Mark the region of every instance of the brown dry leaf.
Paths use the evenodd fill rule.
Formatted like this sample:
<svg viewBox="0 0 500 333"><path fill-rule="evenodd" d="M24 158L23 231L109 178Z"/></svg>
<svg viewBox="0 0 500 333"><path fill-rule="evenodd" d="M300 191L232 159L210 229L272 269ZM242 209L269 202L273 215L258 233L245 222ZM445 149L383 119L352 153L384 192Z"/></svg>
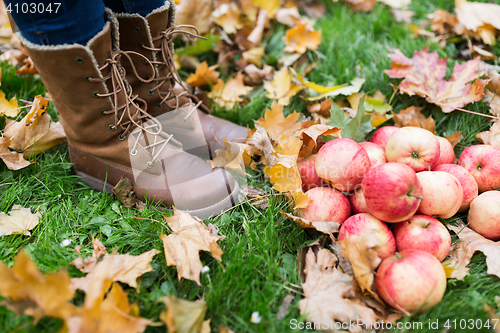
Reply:
<svg viewBox="0 0 500 333"><path fill-rule="evenodd" d="M362 291L367 292L377 299L380 299L377 293L373 291L372 287L374 282L374 274L381 261L374 248L378 246L379 242L376 236L376 230L369 230L358 235L353 243L350 240L350 236L347 232L345 239L337 242L341 245L342 251L342 256L346 258L350 261L355 277Z"/></svg>
<svg viewBox="0 0 500 333"><path fill-rule="evenodd" d="M66 271L60 271L44 275L41 273L23 249L21 249L14 259L14 264L11 269L5 264L0 261L0 295L5 299L0 303L17 314L25 314L34 317L35 322L39 321L42 317L47 316L64 319L76 312L76 307L69 302L73 297L74 293L69 289L70 281L70 277Z"/></svg>
<svg viewBox="0 0 500 333"><path fill-rule="evenodd" d="M186 83L196 87L202 87L208 85L217 83L220 73L216 71L218 65L208 67L207 61L203 61L196 69L196 72L191 74L186 80Z"/></svg>
<svg viewBox="0 0 500 333"><path fill-rule="evenodd" d="M237 30L242 28L243 24L240 11L238 7L235 3L232 2L228 4L224 3L217 7L212 13L212 18L214 22L218 25L228 34L234 34Z"/></svg>
<svg viewBox="0 0 500 333"><path fill-rule="evenodd" d="M6 99L5 94L4 92L0 90L0 116L16 117L20 110L17 102L17 98L15 96L13 97L9 100Z"/></svg>
<svg viewBox="0 0 500 333"><path fill-rule="evenodd" d="M112 282L120 282L125 283L134 288L138 289L137 279L145 273L153 270L150 264L153 256L161 252L155 249L153 249L138 256L123 254L124 255L117 254L105 255L101 261L96 264L93 268L86 276L78 278L72 278L70 287L73 291L78 289L86 292L86 303L93 304L98 300L102 298L103 290L107 290L111 285Z"/></svg>
<svg viewBox="0 0 500 333"><path fill-rule="evenodd" d="M228 170L236 171L242 175L246 175L245 170L245 162L244 158L245 148L251 148L251 146L244 144L232 142L228 142L225 138L222 143L225 148L223 149L219 149L215 150L216 156L214 159L210 161L212 168L224 168Z"/></svg>
<svg viewBox="0 0 500 333"><path fill-rule="evenodd" d="M290 101L290 98L294 96L299 92L305 88L304 86L295 84L292 81L292 75L287 67L282 67L279 71L275 72L274 76L272 81L264 81L264 89L269 93L265 96L271 99L278 99L278 104L284 106L289 105Z"/></svg>
<svg viewBox="0 0 500 333"><path fill-rule="evenodd" d="M460 221L458 227L448 224L447 225L448 229L454 231L458 236L460 240L452 245L449 256L457 259L455 267L460 268L465 268L469 263L473 255L477 251L482 252L486 257L487 273L493 275L500 277L500 256L498 255L500 252L500 241L495 242L487 239L465 226L464 222Z"/></svg>
<svg viewBox="0 0 500 333"><path fill-rule="evenodd" d="M299 308L302 315L305 315L308 321L317 323L334 321L345 322L363 320L364 324L369 325L374 324L378 319L373 310L363 305L356 303L355 295L351 283L352 279L349 275L342 273L335 267L337 263L337 257L329 251L325 249L319 249L316 256L313 250L309 248L305 260L305 268L306 280L302 285L305 298L299 301Z"/></svg>
<svg viewBox="0 0 500 333"><path fill-rule="evenodd" d="M160 318L167 326L168 332L177 333L210 333L210 319L204 321L207 309L207 305L205 301L201 299L196 301L188 301L172 296L167 296L159 299L166 304L167 310L161 313Z"/></svg>
<svg viewBox="0 0 500 333"><path fill-rule="evenodd" d="M435 134L435 121L432 116L426 117L421 113L422 107L411 106L406 109L402 110L397 114L393 112L393 119L396 127L405 127L409 126L414 127L419 127L427 130Z"/></svg>
<svg viewBox="0 0 500 333"><path fill-rule="evenodd" d="M221 106L229 109L234 107L234 105L238 103L243 101L242 96L246 95L254 88L244 85L244 77L242 73L238 72L235 78L231 78L225 83L221 80L212 88L212 92L208 93L207 96L212 99Z"/></svg>
<svg viewBox="0 0 500 333"><path fill-rule="evenodd" d="M176 6L175 19L175 25L194 25L198 30L198 34L205 34L209 32L213 24L211 18L212 10L212 0L183 0Z"/></svg>
<svg viewBox="0 0 500 333"><path fill-rule="evenodd" d="M87 273L91 272L93 270L99 259L108 253L105 247L99 239L95 238L92 243L94 249L91 257L86 257L88 258L83 259L80 253L80 249L82 248L82 245L77 246L73 249L78 253L78 257L69 264L74 266L82 272Z"/></svg>
<svg viewBox="0 0 500 333"><path fill-rule="evenodd" d="M38 225L41 214L37 211L34 215L29 208L24 208L19 205L13 205L11 211L7 214L0 212L0 236L14 234L22 234L28 236L32 235L29 231Z"/></svg>
<svg viewBox="0 0 500 333"><path fill-rule="evenodd" d="M243 71L248 75L248 81L245 77L245 84L253 86L259 85L265 80L272 80L273 73L274 69L273 67L266 64L265 63L262 69L260 69L256 66L254 64L250 64L245 67Z"/></svg>
<svg viewBox="0 0 500 333"><path fill-rule="evenodd" d="M22 153L25 159L39 154L57 145L66 139L62 125L52 121L46 110L48 101L44 96L36 96L30 111L20 122L16 122L4 130L5 136L11 138L10 148Z"/></svg>
<svg viewBox="0 0 500 333"><path fill-rule="evenodd" d="M482 61L476 60L471 60L461 64L455 63L454 69L449 81L444 80L446 73L446 59L439 59L437 52L429 52L425 49L419 51L415 51L413 58L407 58L399 49L392 49L392 53L388 55L393 61L390 69L383 71L391 78L405 78L400 83L398 87L401 93L405 93L411 96L415 94L426 98L429 103L437 104L446 113L462 107L472 102L480 101L484 95L484 88L487 82L486 80L480 80L479 77L485 72L479 70Z"/></svg>
<svg viewBox="0 0 500 333"><path fill-rule="evenodd" d="M461 141L463 137L462 136L461 132L453 132L453 133L445 138L449 141L453 148Z"/></svg>
<svg viewBox="0 0 500 333"><path fill-rule="evenodd" d="M4 162L9 170L18 170L25 167L30 165L31 163L24 159L23 155L24 154L9 150L9 146L11 145L11 139L7 137L0 137L0 157Z"/></svg>
<svg viewBox="0 0 500 333"><path fill-rule="evenodd" d="M489 131L487 131L481 132L476 135L477 140L485 144L495 146L500 148L500 121L496 121L492 126Z"/></svg>
<svg viewBox="0 0 500 333"><path fill-rule="evenodd" d="M276 19L279 23L292 27L296 26L302 19L299 12L298 8L295 6L288 8L279 8L276 12Z"/></svg>
<svg viewBox="0 0 500 333"><path fill-rule="evenodd" d="M194 281L200 286L200 276L202 265L199 256L200 251L210 252L215 259L221 261L223 252L217 243L217 241L224 239L224 236L220 236L216 234L212 234L202 221L194 218L187 213L178 210L174 208L174 216L164 218L174 233L167 235L160 235L163 242L166 260L168 266L176 266L178 271L178 279L185 278Z"/></svg>
<svg viewBox="0 0 500 333"><path fill-rule="evenodd" d="M259 189L249 186L245 186L241 188L240 192L248 201L251 205L257 208L262 210L266 210L269 206L269 195L263 190Z"/></svg>
<svg viewBox="0 0 500 333"><path fill-rule="evenodd" d="M329 118L330 116L330 112L332 104L332 100L331 98L327 98L320 103L316 103L311 105L307 107L308 112L312 114L316 113L324 117Z"/></svg>
<svg viewBox="0 0 500 333"><path fill-rule="evenodd" d="M118 283L114 283L104 299L104 296L108 288L104 288L94 292L99 293L98 299L90 300L86 296L83 308L78 308L79 312L75 315L66 318L62 332L75 333L137 333L144 332L148 325L152 324L152 321L139 316L139 309L137 304L129 304L126 291L125 293Z"/></svg>
<svg viewBox="0 0 500 333"><path fill-rule="evenodd" d="M328 125L322 124L315 124L304 129L297 131L294 135L299 137L302 139L303 145L299 154L299 157L305 158L311 155L317 146L317 142L319 137L325 135L330 135L341 139L341 129L337 127L333 127Z"/></svg>
<svg viewBox="0 0 500 333"><path fill-rule="evenodd" d="M112 192L115 196L125 207L130 208L136 208L140 211L143 211L145 207L145 203L138 199L134 191L132 190L133 188L131 181L127 178L121 178L119 182L113 187Z"/></svg>
<svg viewBox="0 0 500 333"><path fill-rule="evenodd" d="M364 12L366 13L371 11L375 5L376 4L376 0L341 0L346 3L350 4L353 10L358 11Z"/></svg>
<svg viewBox="0 0 500 333"><path fill-rule="evenodd" d="M219 329L219 333L233 333L235 332L230 329L224 326L221 325L217 328Z"/></svg>
<svg viewBox="0 0 500 333"><path fill-rule="evenodd" d="M459 23L458 18L454 15L448 12L441 9L437 9L434 13L427 15L431 20L431 30L436 33L440 35L445 35L456 34L461 35L466 33L466 29L463 25Z"/></svg>
<svg viewBox="0 0 500 333"><path fill-rule="evenodd" d="M500 30L500 20L498 19L500 16L500 5L496 4L481 3L475 2L468 2L465 0L455 0L455 4L458 21L468 29L478 33L485 44L491 45L495 45L495 35L499 32L495 30Z"/></svg>
<svg viewBox="0 0 500 333"><path fill-rule="evenodd" d="M328 221L311 221L307 219L300 217L281 211L282 214L295 221L299 224L302 228L313 229L326 234L332 234L339 231L340 225L338 222Z"/></svg>
<svg viewBox="0 0 500 333"><path fill-rule="evenodd" d="M264 116L255 122L263 127L271 139L275 141L279 141L283 135L289 137L301 128L301 124L299 120L300 116L300 113L294 112L286 117L284 116L283 111L283 107L278 102L274 101L271 105L271 109L266 109Z"/></svg>
<svg viewBox="0 0 500 333"><path fill-rule="evenodd" d="M321 42L322 31L317 31L311 26L307 23L299 22L296 27L290 29L286 31L285 40L286 45L283 51L285 52L296 53L300 54L304 53L308 50L316 50Z"/></svg>

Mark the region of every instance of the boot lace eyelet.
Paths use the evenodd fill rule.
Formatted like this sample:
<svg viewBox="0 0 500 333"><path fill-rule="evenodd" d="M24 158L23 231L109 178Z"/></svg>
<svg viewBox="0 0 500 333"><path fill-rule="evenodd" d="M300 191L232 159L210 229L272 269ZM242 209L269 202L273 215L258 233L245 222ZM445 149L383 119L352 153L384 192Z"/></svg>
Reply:
<svg viewBox="0 0 500 333"><path fill-rule="evenodd" d="M99 91L94 91L93 93L93 97L97 98L98 96L99 98Z"/></svg>
<svg viewBox="0 0 500 333"><path fill-rule="evenodd" d="M134 30L134 32L138 33L139 31L140 33L140 27L135 27Z"/></svg>
<svg viewBox="0 0 500 333"><path fill-rule="evenodd" d="M156 108L160 109L162 107L161 103L158 103L154 106L156 106Z"/></svg>
<svg viewBox="0 0 500 333"><path fill-rule="evenodd" d="M137 149L134 149L130 151L130 155L132 156L136 156L138 152Z"/></svg>
<svg viewBox="0 0 500 333"><path fill-rule="evenodd" d="M145 60L144 58L141 60L143 64L147 64L146 58Z"/></svg>
<svg viewBox="0 0 500 333"><path fill-rule="evenodd" d="M147 91L147 93L150 97L151 96L155 93L150 89Z"/></svg>
<svg viewBox="0 0 500 333"><path fill-rule="evenodd" d="M118 135L118 139L121 141L125 140L126 136L122 133L123 134Z"/></svg>
<svg viewBox="0 0 500 333"><path fill-rule="evenodd" d="M76 57L75 60L75 62L79 64L83 64L84 60L82 57Z"/></svg>
<svg viewBox="0 0 500 333"><path fill-rule="evenodd" d="M112 132L116 130L116 126L114 125L109 125L108 130Z"/></svg>
<svg viewBox="0 0 500 333"><path fill-rule="evenodd" d="M154 165L153 161L148 161L146 164L147 167L151 169Z"/></svg>
<svg viewBox="0 0 500 333"><path fill-rule="evenodd" d="M182 118L183 123L188 123L188 119L184 117L185 118Z"/></svg>
<svg viewBox="0 0 500 333"><path fill-rule="evenodd" d="M93 78L89 75L86 75L85 78L86 81L91 81L89 80Z"/></svg>
<svg viewBox="0 0 500 333"><path fill-rule="evenodd" d="M105 109L101 109L100 112L101 114L105 115L107 110Z"/></svg>

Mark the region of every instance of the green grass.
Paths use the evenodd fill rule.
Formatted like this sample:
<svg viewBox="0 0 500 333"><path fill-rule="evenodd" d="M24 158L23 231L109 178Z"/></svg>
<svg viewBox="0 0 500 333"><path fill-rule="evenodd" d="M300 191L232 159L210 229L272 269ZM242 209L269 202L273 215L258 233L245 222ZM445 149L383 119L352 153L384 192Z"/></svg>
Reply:
<svg viewBox="0 0 500 333"><path fill-rule="evenodd" d="M215 224L226 237L220 244L224 252L222 266L205 253L201 254L202 262L210 267L210 273L201 277L202 287L188 280L178 281L176 268L167 266L163 254L155 256L152 263L154 271L143 275L139 294L127 286L130 302L138 302L142 316L156 320L164 309L163 303L157 301L161 296L172 295L191 300L204 298L208 305L207 318L211 318L213 332L222 324L237 332L289 332L291 319L303 320L297 308L301 295L296 294L285 317L278 321L277 314L285 296L291 294L292 284L301 284L296 272L297 249L317 239L320 235L304 230L280 214L280 209L289 210L288 204L279 197L273 197L268 210L260 211L248 204L244 204L215 219L207 221ZM33 159L36 163L21 171L8 171L4 164L0 164L0 211L8 212L14 203L41 210L42 216L39 226L34 229L31 237L16 235L0 237L0 261L11 264L13 257L20 248L25 248L41 270L46 273L66 268L72 276L81 276L80 272L68 264L77 256L73 246L83 244L82 255L91 255L91 239L98 236L109 250L138 255L153 248L162 249L160 234L168 232L162 225L151 220L138 220L134 216L162 221L162 213L151 206L143 212L126 209L110 196L93 191L81 183L72 173L66 145L62 144ZM328 3L328 15L317 23L323 34L319 64L308 76L309 80L322 84L344 83L359 75L367 78L363 89L367 92L381 91L389 97L393 91L389 83L397 83L382 72L391 65L387 56L388 48L400 48L407 56L426 46L439 52L440 56L455 55L460 46L448 46L444 51L422 38L414 38L407 27L395 21L386 7L379 5L369 14L354 13L344 5ZM471 275L463 281L450 280L443 302L420 316L403 318L403 322L423 322L423 330L392 330L396 332L436 332L427 325L438 319L441 332L446 320L476 319L487 320L487 315L483 308L484 303L494 306L494 297L500 295L499 278L487 275L484 256L476 253L470 266ZM426 106L424 113L433 115L436 120L438 135L461 130L464 138L456 150L458 155L464 147L477 143L475 134L488 128L488 122L485 118L459 112L444 114L421 98L400 95L392 101L396 112L410 105ZM1 332L57 332L61 324L57 319L45 318L35 325L29 316L17 316L0 306ZM10 98L14 94L27 100L44 91L40 80L27 77L16 77L8 64L2 64L3 75L1 88ZM251 127L254 120L261 116L270 103L262 89L256 89L247 105L232 111L216 110L215 114ZM415 0L411 7L417 12L417 22L437 8L453 10L453 0ZM278 28L267 44L266 51L271 61L279 59L284 29ZM259 187L270 190L260 171L252 171L249 181ZM286 111L305 111L305 102L296 96ZM264 320L259 324L249 323L252 311L259 311ZM467 106L470 110L486 113L488 106L482 103ZM165 327L148 327L147 332L165 332ZM72 239L72 244L66 248L60 245L64 239ZM75 302L80 305L84 295L78 292ZM459 328L448 332L464 332ZM490 332L486 329L469 331ZM215 59L211 54L206 59ZM450 70L453 61L449 59Z"/></svg>

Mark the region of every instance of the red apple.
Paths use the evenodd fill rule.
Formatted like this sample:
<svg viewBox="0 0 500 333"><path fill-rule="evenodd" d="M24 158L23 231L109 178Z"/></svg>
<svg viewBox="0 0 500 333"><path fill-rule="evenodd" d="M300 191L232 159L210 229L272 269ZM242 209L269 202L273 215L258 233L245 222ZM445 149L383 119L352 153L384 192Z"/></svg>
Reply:
<svg viewBox="0 0 500 333"><path fill-rule="evenodd" d="M405 250L383 260L378 269L375 279L375 284L378 292L382 299L394 308L408 314L416 312L421 313L431 308L440 302L445 292L447 283L445 271L439 260L427 252L419 250Z"/></svg>
<svg viewBox="0 0 500 333"><path fill-rule="evenodd" d="M385 163L370 170L365 176L362 181L363 194L369 211L372 215L385 222L399 222L404 221L411 217L417 210L422 194L422 190L415 171L407 165L400 163Z"/></svg>
<svg viewBox="0 0 500 333"><path fill-rule="evenodd" d="M329 182L332 186L341 191L351 191L360 183L363 177L370 168L370 163L369 158L366 152L358 143L353 140L345 138L341 138L332 140L323 145L317 154L315 165L317 175L324 180Z"/></svg>
<svg viewBox="0 0 500 333"><path fill-rule="evenodd" d="M393 231L396 242L396 247L398 252L411 249L418 249L430 253L440 261L444 260L448 254L451 246L451 237L446 227L438 220L436 218L424 215L415 215L405 222L397 223Z"/></svg>
<svg viewBox="0 0 500 333"><path fill-rule="evenodd" d="M370 142L374 143L379 145L385 150L387 142L389 138L395 131L399 129L398 127L392 126L386 126L379 128L373 135L370 140Z"/></svg>
<svg viewBox="0 0 500 333"><path fill-rule="evenodd" d="M387 162L385 155L385 150L380 145L370 142L361 142L360 145L361 145L368 155L370 162L370 168L383 164Z"/></svg>
<svg viewBox="0 0 500 333"><path fill-rule="evenodd" d="M351 212L354 214L365 213L369 213L369 211L366 205L366 201L365 201L361 185L354 191L349 195L349 199L351 204Z"/></svg>
<svg viewBox="0 0 500 333"><path fill-rule="evenodd" d="M476 181L478 185L479 193L487 191L499 189L500 187L500 148L489 145L474 145L465 149L460 156L458 165L460 165L469 171Z"/></svg>
<svg viewBox="0 0 500 333"><path fill-rule="evenodd" d="M435 215L444 219L451 217L457 213L461 206L463 198L463 189L458 179L452 174L442 171L424 171L416 174L423 191L423 199L418 208L417 212L426 215Z"/></svg>
<svg viewBox="0 0 500 333"><path fill-rule="evenodd" d="M313 188L318 187L322 187L324 184L323 180L317 175L315 168L315 163L316 155L312 155L307 158L299 161L297 164L302 183L302 190L305 192Z"/></svg>
<svg viewBox="0 0 500 333"><path fill-rule="evenodd" d="M459 181L462 187L463 191L463 198L461 206L458 212L462 213L468 210L471 202L478 196L478 186L476 181L474 178L466 169L459 165L455 164L441 164L436 167L433 171L442 171L447 172L455 176Z"/></svg>
<svg viewBox="0 0 500 333"><path fill-rule="evenodd" d="M329 221L342 223L350 216L351 212L350 202L344 194L339 191L332 188L324 187L317 187L305 192L308 196L308 206L305 208L300 210L300 216L311 221Z"/></svg>
<svg viewBox="0 0 500 333"><path fill-rule="evenodd" d="M446 138L438 136L436 136L439 142L440 148L440 155L439 159L436 164L436 165L447 164L453 164L455 160L455 155L453 147L450 142Z"/></svg>
<svg viewBox="0 0 500 333"><path fill-rule="evenodd" d="M403 127L394 132L388 140L386 148L386 157L388 162L397 162L405 164L409 166L417 172L431 169L435 166L439 159L440 149L439 141L433 133L424 129L416 127Z"/></svg>
<svg viewBox="0 0 500 333"><path fill-rule="evenodd" d="M357 236L362 233L369 230L376 230L375 236L380 243L374 249L380 258L384 259L395 253L396 249L396 243L393 234L386 224L378 219L369 214L361 213L349 217L341 226L338 237L338 240L345 240L347 232L350 237L350 242L356 242Z"/></svg>
<svg viewBox="0 0 500 333"><path fill-rule="evenodd" d="M486 238L493 240L500 240L500 191L488 191L481 194L471 202L468 218L469 227Z"/></svg>

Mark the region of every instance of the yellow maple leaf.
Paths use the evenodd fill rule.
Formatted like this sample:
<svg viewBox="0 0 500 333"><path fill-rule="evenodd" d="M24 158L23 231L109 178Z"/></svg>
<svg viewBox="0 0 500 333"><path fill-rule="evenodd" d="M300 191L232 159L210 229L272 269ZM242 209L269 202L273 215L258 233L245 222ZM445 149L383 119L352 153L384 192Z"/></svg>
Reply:
<svg viewBox="0 0 500 333"><path fill-rule="evenodd" d="M167 308L167 310L161 313L160 318L167 326L169 332L190 333L210 333L210 319L204 320L207 309L207 305L205 301L201 299L196 301L183 300L173 296L166 296L159 299L164 302Z"/></svg>
<svg viewBox="0 0 500 333"><path fill-rule="evenodd" d="M176 266L178 270L178 279L185 278L194 281L200 286L200 276L202 265L199 256L199 251L205 251L210 252L215 259L221 261L223 252L216 242L224 238L224 236L218 236L210 231L201 220L197 220L187 213L178 210L174 208L174 215L170 217L164 217L173 232L169 236L162 234L161 238L163 242L166 261L168 266Z"/></svg>
<svg viewBox="0 0 500 333"><path fill-rule="evenodd" d="M23 158L23 154L15 151L10 151L9 147L11 143L11 139L8 137L0 137L0 157L4 162L9 170L17 170L25 167L30 165L31 163Z"/></svg>
<svg viewBox="0 0 500 333"><path fill-rule="evenodd" d="M245 147L253 148L246 144L232 142L228 142L225 138L223 142L224 149L216 149L216 157L210 162L213 168L224 168L228 170L236 171L242 175L245 175L245 168L246 164L244 154L245 156Z"/></svg>
<svg viewBox="0 0 500 333"><path fill-rule="evenodd" d="M18 106L17 100L15 96L13 97L9 100L6 99L5 94L4 92L0 90L0 116L16 117L20 110L19 109L19 104Z"/></svg>
<svg viewBox="0 0 500 333"><path fill-rule="evenodd" d="M278 99L278 104L285 106L290 104L290 98L294 96L306 87L292 83L292 75L289 71L287 67L282 67L279 71L274 74L272 81L264 81L264 89L269 93L265 96L272 99Z"/></svg>
<svg viewBox="0 0 500 333"><path fill-rule="evenodd" d="M17 314L24 314L33 316L36 322L45 316L64 319L76 312L76 307L69 302L73 297L73 293L69 289L70 277L66 271L60 271L46 275L43 275L29 257L24 250L20 250L14 260L14 264L11 269L5 263L0 262L0 295L8 299L3 301L3 305Z"/></svg>
<svg viewBox="0 0 500 333"><path fill-rule="evenodd" d="M212 10L212 0L182 0L179 5L176 6L175 19L175 26L184 25L192 25L196 27L199 34L205 34L209 32L213 25L211 18Z"/></svg>
<svg viewBox="0 0 500 333"><path fill-rule="evenodd" d="M220 73L216 71L217 65L212 66L208 67L206 60L197 67L195 73L193 73L187 78L186 83L196 87L201 87L206 85L213 84L217 83Z"/></svg>
<svg viewBox="0 0 500 333"><path fill-rule="evenodd" d="M283 111L283 106L279 105L275 100L271 105L271 109L266 109L264 116L257 120L257 123L265 129L271 139L277 141L284 135L286 136L290 136L302 127L299 121L300 113L294 112L286 117L284 116Z"/></svg>
<svg viewBox="0 0 500 333"><path fill-rule="evenodd" d="M264 53L264 46L259 46L246 51L242 53L242 58L247 64L249 63L253 64L257 66L260 66L262 57L263 57Z"/></svg>
<svg viewBox="0 0 500 333"><path fill-rule="evenodd" d="M17 234L23 234L27 236L31 235L29 231L38 225L40 216L41 216L39 212L32 214L30 208L24 208L19 205L14 205L11 210L9 215L4 213L5 212L0 212L0 236L4 235Z"/></svg>
<svg viewBox="0 0 500 333"><path fill-rule="evenodd" d="M286 45L283 51L294 53L296 52L301 54L306 52L307 49L312 50L316 50L321 42L322 31L317 31L307 23L299 22L296 27L287 30L285 37L284 36Z"/></svg>
<svg viewBox="0 0 500 333"><path fill-rule="evenodd" d="M227 108L232 108L236 104L243 101L242 96L246 95L254 88L244 85L244 75L240 72L238 72L235 78L230 78L225 84L223 80L219 80L217 84L213 86L212 91L206 95L212 99L221 106Z"/></svg>
<svg viewBox="0 0 500 333"><path fill-rule="evenodd" d="M281 0L252 0L257 6L267 11L269 16L273 17L276 10L280 8Z"/></svg>
<svg viewBox="0 0 500 333"><path fill-rule="evenodd" d="M234 34L239 29L243 28L243 23L241 19L241 14L238 6L232 2L228 4L226 3L221 5L212 12L212 18L215 23L221 27L228 34Z"/></svg>

